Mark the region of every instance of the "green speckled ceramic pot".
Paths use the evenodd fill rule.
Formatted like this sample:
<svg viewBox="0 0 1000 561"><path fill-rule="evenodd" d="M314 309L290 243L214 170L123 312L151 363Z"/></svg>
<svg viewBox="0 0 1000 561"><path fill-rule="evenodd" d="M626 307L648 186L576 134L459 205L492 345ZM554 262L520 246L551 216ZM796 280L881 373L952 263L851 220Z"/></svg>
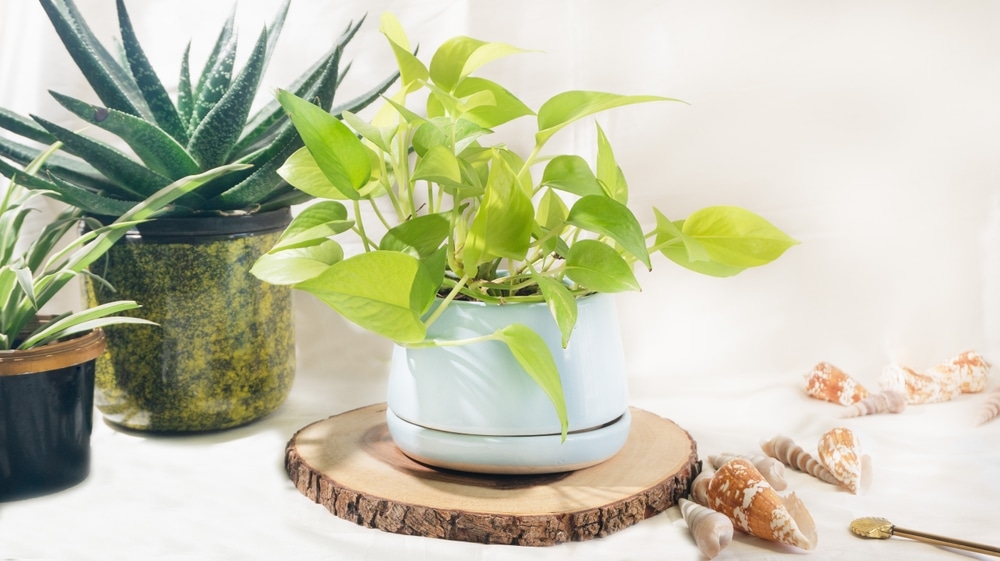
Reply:
<svg viewBox="0 0 1000 561"><path fill-rule="evenodd" d="M129 429L162 432L185 432L219 430L249 423L276 410L290 392L295 369L294 330L290 288L265 284L248 273L256 259L273 246L292 216L287 209L246 216L157 219L124 236L91 270L105 279L116 291L90 279L84 284L89 305L115 300L134 300L144 306L133 313L157 323L160 327L131 325L106 327L109 352L97 362L95 403L108 421Z"/></svg>

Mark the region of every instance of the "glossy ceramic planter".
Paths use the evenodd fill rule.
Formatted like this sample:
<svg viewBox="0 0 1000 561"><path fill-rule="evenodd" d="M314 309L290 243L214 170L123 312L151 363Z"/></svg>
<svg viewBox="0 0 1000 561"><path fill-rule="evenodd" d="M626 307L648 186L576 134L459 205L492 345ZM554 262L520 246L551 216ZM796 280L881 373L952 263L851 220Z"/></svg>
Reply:
<svg viewBox="0 0 1000 561"><path fill-rule="evenodd" d="M90 472L90 440L93 418L94 372L95 359L105 350L104 335L99 329L82 336L30 350L0 352L0 500L9 500L46 494L70 487L84 480Z"/></svg>
<svg viewBox="0 0 1000 561"><path fill-rule="evenodd" d="M629 429L627 374L613 296L598 293L578 300L579 318L568 347L563 350L559 331L545 304L490 305L454 301L432 326L428 338L463 339L488 334L514 322L529 326L544 337L557 363L566 400L570 434L565 443L560 444L560 424L551 402L519 364L503 343L493 341L461 346L413 349L398 347L394 348L388 386L388 425L394 440L404 453L428 464L456 469L496 473L537 473L576 469L608 459L623 446Z"/></svg>
<svg viewBox="0 0 1000 561"><path fill-rule="evenodd" d="M294 330L290 288L265 284L248 273L256 259L274 245L290 219L290 212L285 209L257 215L203 218L158 219L130 232L90 269L105 279L117 290L113 292L89 279L85 285L89 305L122 299L134 300L144 306L134 314L156 322L159 326L112 326L107 329L109 355L98 361L95 402L107 420L128 429L163 432L185 432L219 430L249 423L276 410L290 392L295 369Z"/></svg>

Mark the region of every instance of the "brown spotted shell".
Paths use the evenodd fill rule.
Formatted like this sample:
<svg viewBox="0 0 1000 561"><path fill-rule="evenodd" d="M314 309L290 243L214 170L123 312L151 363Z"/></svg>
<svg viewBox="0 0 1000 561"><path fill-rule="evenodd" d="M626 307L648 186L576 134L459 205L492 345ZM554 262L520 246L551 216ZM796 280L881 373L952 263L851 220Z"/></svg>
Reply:
<svg viewBox="0 0 1000 561"><path fill-rule="evenodd" d="M678 504L682 515L700 551L707 557L711 559L717 556L719 552L730 544L733 538L734 528L732 521L726 516L709 508L688 500L680 498Z"/></svg>
<svg viewBox="0 0 1000 561"><path fill-rule="evenodd" d="M784 490L787 486L785 479L785 465L775 458L763 455L751 455L722 454L709 456L708 458L713 467L717 469L723 464L731 459L739 457L751 462L758 471L763 475L765 479L775 490L780 491Z"/></svg>
<svg viewBox="0 0 1000 561"><path fill-rule="evenodd" d="M887 391L898 391L905 392L909 404L937 403L947 401L952 399L961 393L960 384L957 378L949 376L933 375L929 373L921 373L902 365L893 364L885 366L879 380L880 389Z"/></svg>
<svg viewBox="0 0 1000 561"><path fill-rule="evenodd" d="M952 357L928 370L927 374L933 377L950 377L955 379L962 393L976 393L984 391L986 387L987 375L992 365L975 351L970 350Z"/></svg>
<svg viewBox="0 0 1000 561"><path fill-rule="evenodd" d="M835 428L822 435L818 447L818 453L820 460L827 469L833 474L843 487L855 494L866 491L870 485L872 471L870 457L862 453L860 442L855 434L848 428Z"/></svg>
<svg viewBox="0 0 1000 561"><path fill-rule="evenodd" d="M868 390L853 378L837 367L827 362L819 362L812 370L805 375L806 381L806 393L811 397L845 405L850 405L868 396Z"/></svg>
<svg viewBox="0 0 1000 561"><path fill-rule="evenodd" d="M725 463L712 477L708 485L708 507L729 517L735 527L751 535L809 550L816 546L817 538L814 520L794 493L785 498L779 496L750 462L740 458L735 458Z"/></svg>

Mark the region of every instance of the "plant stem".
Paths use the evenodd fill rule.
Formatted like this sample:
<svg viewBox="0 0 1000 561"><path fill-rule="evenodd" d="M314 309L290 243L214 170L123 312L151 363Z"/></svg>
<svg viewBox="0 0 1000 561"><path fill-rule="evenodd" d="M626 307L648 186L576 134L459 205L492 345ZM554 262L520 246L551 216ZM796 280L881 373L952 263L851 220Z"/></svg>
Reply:
<svg viewBox="0 0 1000 561"><path fill-rule="evenodd" d="M468 274L462 276L448 294L425 322L425 327L428 328L441 316L448 305L453 300L469 280Z"/></svg>
<svg viewBox="0 0 1000 561"><path fill-rule="evenodd" d="M354 200L353 203L355 218L356 230L363 243L364 249L367 252L372 251L371 247L371 243L366 234L365 231L362 218L360 204L358 200Z"/></svg>
<svg viewBox="0 0 1000 561"><path fill-rule="evenodd" d="M496 332L491 334L464 339L456 340L430 339L414 343L409 343L402 345L408 348L421 348L444 347L459 346L500 339L500 335Z"/></svg>

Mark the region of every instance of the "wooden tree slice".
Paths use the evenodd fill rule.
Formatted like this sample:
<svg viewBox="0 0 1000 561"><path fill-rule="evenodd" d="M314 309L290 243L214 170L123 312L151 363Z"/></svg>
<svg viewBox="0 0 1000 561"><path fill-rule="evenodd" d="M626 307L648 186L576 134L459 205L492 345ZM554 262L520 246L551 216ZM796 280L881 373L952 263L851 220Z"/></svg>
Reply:
<svg viewBox="0 0 1000 561"><path fill-rule="evenodd" d="M686 494L691 482L700 470L695 443L688 433L672 422L644 410L633 408L630 435L623 449L610 460L583 470L549 475L478 475L429 467L405 456L393 443L385 423L386 404L378 404L347 412L306 426L291 439L286 449L286 471L298 490L339 517L367 527L390 532L472 542L538 546L603 537L666 510Z"/></svg>

